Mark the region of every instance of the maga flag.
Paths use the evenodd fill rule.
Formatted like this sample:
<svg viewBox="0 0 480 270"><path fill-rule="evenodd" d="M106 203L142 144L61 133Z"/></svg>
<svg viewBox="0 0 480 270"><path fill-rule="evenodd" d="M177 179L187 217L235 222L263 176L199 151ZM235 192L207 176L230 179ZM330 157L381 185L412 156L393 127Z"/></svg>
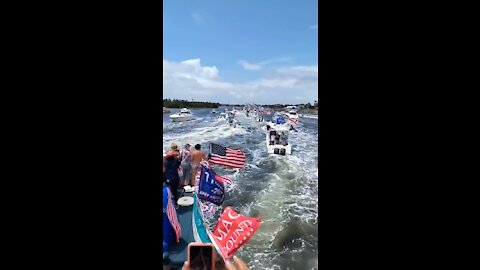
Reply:
<svg viewBox="0 0 480 270"><path fill-rule="evenodd" d="M231 206L225 208L224 212L220 217L212 233L213 235L213 239L219 248L224 258L227 259L231 258L235 252L251 238L260 226L261 222L261 218L252 218L244 216L235 212Z"/></svg>
<svg viewBox="0 0 480 270"><path fill-rule="evenodd" d="M208 201L217 205L221 205L223 203L224 199L225 190L224 189L223 179L218 175L210 168L202 164L201 169L199 175L197 174L198 183L197 190L197 195L201 200Z"/></svg>

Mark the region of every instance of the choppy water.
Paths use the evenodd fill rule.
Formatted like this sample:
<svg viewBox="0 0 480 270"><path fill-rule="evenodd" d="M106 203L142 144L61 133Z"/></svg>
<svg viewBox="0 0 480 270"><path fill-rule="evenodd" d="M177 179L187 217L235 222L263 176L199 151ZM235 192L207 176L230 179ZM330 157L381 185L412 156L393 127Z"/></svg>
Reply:
<svg viewBox="0 0 480 270"><path fill-rule="evenodd" d="M217 208L215 215L210 218L209 222L212 227L225 206L232 206L238 212L247 216L261 216L262 223L260 228L251 239L236 255L243 259L251 269L318 269L318 123L318 119L301 118L297 127L299 132L291 132L289 142L293 147L291 156L267 155L265 136L260 124L242 115L235 116L238 122L236 129L226 126L224 121L216 119L216 114L210 114L210 109L191 110L197 117L195 121L171 123L166 113L163 118L163 147L166 152L173 141L183 148L186 143L193 145L200 143L203 150L208 151L209 142L213 142L234 149L243 149L247 157L247 168L237 170L211 165L218 174L230 176L234 182L233 186L227 187L226 199L222 207Z"/></svg>

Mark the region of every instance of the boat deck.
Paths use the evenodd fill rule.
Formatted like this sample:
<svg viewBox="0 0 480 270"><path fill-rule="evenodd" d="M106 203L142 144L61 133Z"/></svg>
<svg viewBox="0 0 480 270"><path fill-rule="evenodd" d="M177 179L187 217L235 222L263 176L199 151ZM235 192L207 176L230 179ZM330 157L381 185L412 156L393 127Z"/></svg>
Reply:
<svg viewBox="0 0 480 270"><path fill-rule="evenodd" d="M188 207L181 206L176 210L178 219L181 227L181 235L180 242L174 244L172 248L164 258L164 261L167 260L170 267L170 269L181 269L184 263L184 262L188 260L188 244L195 241L192 226L193 205ZM188 196L193 197L193 193L184 193L183 197L184 196Z"/></svg>

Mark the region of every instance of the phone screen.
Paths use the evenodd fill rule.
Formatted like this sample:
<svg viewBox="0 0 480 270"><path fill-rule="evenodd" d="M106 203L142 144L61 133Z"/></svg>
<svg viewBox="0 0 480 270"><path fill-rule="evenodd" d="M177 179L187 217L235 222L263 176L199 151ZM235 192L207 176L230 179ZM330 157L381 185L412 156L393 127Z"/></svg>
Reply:
<svg viewBox="0 0 480 270"><path fill-rule="evenodd" d="M211 246L189 246L190 252L190 269L193 270L211 270L212 268L212 257L213 251Z"/></svg>

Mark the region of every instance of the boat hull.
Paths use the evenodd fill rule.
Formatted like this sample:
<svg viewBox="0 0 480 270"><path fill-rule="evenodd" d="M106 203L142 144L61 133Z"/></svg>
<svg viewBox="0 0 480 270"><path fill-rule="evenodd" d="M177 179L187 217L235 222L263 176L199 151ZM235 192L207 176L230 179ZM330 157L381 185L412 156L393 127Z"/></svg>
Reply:
<svg viewBox="0 0 480 270"><path fill-rule="evenodd" d="M196 116L176 116L172 115L171 117L170 115L170 118L172 122L176 122L189 121L197 119L194 117Z"/></svg>
<svg viewBox="0 0 480 270"><path fill-rule="evenodd" d="M268 154L285 155L291 155L291 145L267 145L267 152ZM267 142L268 144L268 141Z"/></svg>

